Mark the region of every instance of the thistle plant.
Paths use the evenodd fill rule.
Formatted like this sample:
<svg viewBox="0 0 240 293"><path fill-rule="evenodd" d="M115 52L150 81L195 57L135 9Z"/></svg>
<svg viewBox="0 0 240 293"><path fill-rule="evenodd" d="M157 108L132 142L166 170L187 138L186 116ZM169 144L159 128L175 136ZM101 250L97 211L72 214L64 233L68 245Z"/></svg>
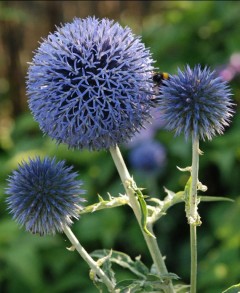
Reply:
<svg viewBox="0 0 240 293"><path fill-rule="evenodd" d="M192 138L192 166L184 169L190 171L191 175L185 189L185 195L186 213L190 227L191 255L191 284L190 293L196 292L197 262L197 243L196 226L201 225L201 221L198 212L198 205L200 201L197 194L198 190L206 191L206 187L201 184L198 178L199 160L199 154L201 154L199 147L199 139L203 140L207 139L211 140L214 135L223 133L224 128L229 125L230 119L233 114L233 103L231 100L231 93L227 83L217 76L215 72L206 67L202 70L199 64L192 69L187 65L184 71L178 70L178 74L165 81L162 87L159 102L159 108L167 129L175 131L176 136L183 132L185 139Z"/></svg>
<svg viewBox="0 0 240 293"><path fill-rule="evenodd" d="M72 218L78 219L80 210L82 209L82 203L86 200L79 196L85 193L82 187L82 181L76 179L78 174L72 171L73 167L67 167L64 161L57 162L55 158L51 159L47 157L41 160L39 156L27 162L23 161L18 170L14 171L8 180L9 183L5 193L9 195L6 201L11 214L16 221L28 231L34 234L39 234L42 236L49 234L54 234L57 232L64 232L74 247L88 264L91 269L97 274L106 285L110 292L114 289L114 285L81 245L69 227L73 223Z"/></svg>
<svg viewBox="0 0 240 293"><path fill-rule="evenodd" d="M158 246L157 238L152 227L167 211L171 206L184 201L191 234L191 293L196 292L197 255L196 248L196 226L200 224L200 217L197 211L197 206L200 200L213 200L213 198L198 196L197 190L205 191L206 187L198 180L199 139L211 139L214 135L223 133L224 127L228 125L233 114L230 90L225 82L223 82L207 67L202 70L199 65L192 70L189 66L161 83L161 90L153 81L154 62L150 50L146 48L140 37L134 35L128 27L124 28L111 20L89 17L85 19L74 18L73 22L57 27L56 31L43 40L36 52L29 67L27 78L27 90L29 107L41 130L58 144L64 143L71 149L78 150L87 149L91 151L109 150L125 190L125 194L111 195L105 200L99 195L97 203L83 207L84 199L78 195L85 194L82 188L82 182L77 179L77 174L63 162L58 162L54 159L30 159L29 163L23 162L19 167L8 179L7 198L8 207L15 220L28 231L42 235L64 232L74 246L69 250L77 250L90 267L90 277L101 293L106 289L110 292L175 292L186 287L177 285L177 275L168 272L164 259ZM190 171L191 175L184 190L176 193L165 188L166 196L163 200L146 195L142 186L138 187L128 170L120 151L118 144L126 144L150 121L154 109L158 111L167 129L175 131L176 135L183 133L186 138L192 137L193 147L193 155L192 166L184 169ZM79 215L95 212L109 208L115 208L122 205L129 205L132 209L144 238L153 262L152 268L147 268L138 258L134 261L128 256L120 252L103 250L93 252L90 257L70 229L73 219L79 220ZM154 169L165 162L165 154L160 144L146 143L144 149L146 162L144 166L148 166L149 160ZM116 263L130 269L136 276L130 283L117 282L111 263Z"/></svg>
<svg viewBox="0 0 240 293"><path fill-rule="evenodd" d="M142 215L141 209L136 192L137 187L133 179L129 174L118 147L119 143L127 142L132 136L143 128L143 124L151 119L151 109L158 104L154 90L154 83L152 79L153 61L151 54L138 37L133 34L129 28L122 28L119 24L107 19L100 20L93 17L83 19L76 19L71 23L65 24L43 41L34 56L29 68L27 79L27 90L29 106L35 119L39 123L41 130L59 143L66 143L70 148L77 149L101 150L109 149L117 168L127 195L129 196L129 203L133 210L144 236L159 275L168 273L155 238L147 228L143 229L142 222L146 215Z"/></svg>

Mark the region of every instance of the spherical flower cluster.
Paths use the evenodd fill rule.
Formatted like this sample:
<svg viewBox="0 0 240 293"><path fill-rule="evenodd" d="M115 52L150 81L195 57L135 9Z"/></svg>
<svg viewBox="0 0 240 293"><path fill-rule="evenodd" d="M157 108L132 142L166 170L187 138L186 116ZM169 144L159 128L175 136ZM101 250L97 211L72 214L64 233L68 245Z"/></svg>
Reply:
<svg viewBox="0 0 240 293"><path fill-rule="evenodd" d="M129 157L130 164L135 168L142 171L147 172L154 172L164 167L166 162L166 152L164 147L159 142L150 140L144 143L142 143L131 150Z"/></svg>
<svg viewBox="0 0 240 293"><path fill-rule="evenodd" d="M107 19L100 20L93 17L82 19L76 18L72 23L68 23L59 28L53 33L49 34L48 38L43 41L35 54L28 70L27 83L27 93L29 97L29 106L35 119L39 123L41 130L59 143L65 143L71 148L78 149L87 148L91 150L107 149L119 143L126 142L137 132L141 129L143 124L151 117L150 110L155 104L155 98L153 94L153 83L152 79L153 61L150 52L145 47L140 38L134 35L128 27L123 28L119 24Z"/></svg>
<svg viewBox="0 0 240 293"><path fill-rule="evenodd" d="M62 232L65 226L70 226L72 223L72 218L78 218L81 207L81 203L85 200L78 195L85 193L81 188L82 182L76 179L77 173L73 172L71 167L67 167L64 161L56 162L55 158L46 158L42 160L38 157L28 162L23 162L19 165L19 169L14 171L9 177L6 192L9 195L6 200L9 209L14 218L21 226L25 226L26 230L34 234L39 233L40 235L53 234L57 232Z"/></svg>
<svg viewBox="0 0 240 293"><path fill-rule="evenodd" d="M161 93L159 97L159 105L160 113L167 129L175 131L176 136L183 132L186 138L193 136L204 140L207 139L211 140L214 135L223 133L224 127L229 125L230 120L234 112L232 108L233 104L231 100L231 95L230 90L226 82L216 75L215 71L212 71L208 68L201 69L199 64L192 69L187 65L184 71L178 70L178 74L170 77L170 79L163 81L163 85L161 87Z"/></svg>

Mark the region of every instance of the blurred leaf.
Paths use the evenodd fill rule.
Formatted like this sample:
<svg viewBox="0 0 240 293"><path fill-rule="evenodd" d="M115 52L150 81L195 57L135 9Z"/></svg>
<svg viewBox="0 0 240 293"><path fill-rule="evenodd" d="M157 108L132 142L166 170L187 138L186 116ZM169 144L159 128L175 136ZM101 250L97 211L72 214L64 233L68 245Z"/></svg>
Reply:
<svg viewBox="0 0 240 293"><path fill-rule="evenodd" d="M11 243L10 249L5 252L6 260L13 272L17 272L15 273L22 278L25 282L31 286L36 287L40 285L41 281L41 263L38 255L36 251L35 241L26 243L25 244L24 237L19 239L18 239L17 243Z"/></svg>
<svg viewBox="0 0 240 293"><path fill-rule="evenodd" d="M99 213L94 213L82 215L79 221L74 224L74 230L81 231L81 240L87 241L94 242L101 240L104 247L111 247L116 238L119 234L122 228L122 226L125 220L123 212L120 208L116 209L107 209L103 211L97 212ZM78 234L78 232L75 233Z"/></svg>
<svg viewBox="0 0 240 293"><path fill-rule="evenodd" d="M3 4L5 3L0 3L0 21L14 21L18 22L20 21L24 21L28 20L28 17L27 12L22 9L16 8L12 6L8 6Z"/></svg>
<svg viewBox="0 0 240 293"><path fill-rule="evenodd" d="M222 292L223 293L239 293L240 291L240 284L236 284L238 285L234 285Z"/></svg>
<svg viewBox="0 0 240 293"><path fill-rule="evenodd" d="M0 222L0 246L5 246L5 245L9 246L13 240L14 242L17 236L18 237L22 232L17 225L12 219L8 218L9 219L2 219ZM0 254L1 256L1 251Z"/></svg>

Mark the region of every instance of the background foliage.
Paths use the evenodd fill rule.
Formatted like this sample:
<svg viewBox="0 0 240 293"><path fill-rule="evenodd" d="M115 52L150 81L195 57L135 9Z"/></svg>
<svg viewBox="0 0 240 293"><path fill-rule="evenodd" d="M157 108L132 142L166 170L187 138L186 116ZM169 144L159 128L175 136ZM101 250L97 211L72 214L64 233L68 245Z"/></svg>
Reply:
<svg viewBox="0 0 240 293"><path fill-rule="evenodd" d="M97 201L97 193L106 198L108 191L114 196L123 191L109 152L70 151L64 146L57 146L47 137L43 137L27 106L25 91L25 78L28 65L40 39L55 29L55 25L70 21L75 17L84 17L91 15L110 18L120 22L123 26L128 25L137 34L141 34L146 45L151 48L157 67L170 73L175 73L178 66L182 68L187 63L191 66L200 63L226 72L233 65L237 68L229 79L232 88L237 112L230 127L226 131L224 136L216 137L210 142L202 142L200 146L204 153L200 160L200 179L208 188L207 195L218 196L227 196L235 199L235 203L201 203L200 208L203 224L198 230L199 252L199 293L220 293L229 286L239 282L240 254L240 234L239 230L240 204L240 118L238 106L240 97L239 77L240 63L235 54L240 52L240 2L234 1L1 1L0 7L0 195L0 291L9 293L22 292L53 292L57 293L70 292L92 293L97 291L88 279L88 268L76 254L65 249L69 244L64 235L58 235L54 237L40 237L29 234L18 228L6 211L4 190L7 176L21 160L34 155L48 155L67 160L68 164L73 164L84 181L89 204ZM150 259L141 235L128 207L123 207L83 216L72 228L88 251L105 248L125 251L133 257L141 255L144 262L150 266ZM166 161L159 172L145 172L135 169L130 163L129 157L132 150L130 146L122 146L122 150L132 174L142 187L147 187L147 191L157 197L163 198L164 194L163 186L175 191L181 190L186 182L186 176L177 170L176 166L184 167L191 164L191 146L183 137L174 138L172 133L164 131L159 123L154 136L155 140L161 142L166 151ZM172 208L164 218L159 221L155 228L161 250L167 257L167 265L170 271L178 274L183 282L189 283L189 228L185 217L184 206L180 204ZM119 277L126 277L127 272L121 270Z"/></svg>

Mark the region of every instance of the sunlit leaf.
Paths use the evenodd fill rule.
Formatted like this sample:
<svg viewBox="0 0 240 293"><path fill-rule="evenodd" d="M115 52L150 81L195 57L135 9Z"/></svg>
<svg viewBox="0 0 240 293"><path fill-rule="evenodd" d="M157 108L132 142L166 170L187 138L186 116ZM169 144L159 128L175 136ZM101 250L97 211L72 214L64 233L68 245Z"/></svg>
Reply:
<svg viewBox="0 0 240 293"><path fill-rule="evenodd" d="M234 285L230 287L221 293L239 293L240 291L240 283L235 285Z"/></svg>

